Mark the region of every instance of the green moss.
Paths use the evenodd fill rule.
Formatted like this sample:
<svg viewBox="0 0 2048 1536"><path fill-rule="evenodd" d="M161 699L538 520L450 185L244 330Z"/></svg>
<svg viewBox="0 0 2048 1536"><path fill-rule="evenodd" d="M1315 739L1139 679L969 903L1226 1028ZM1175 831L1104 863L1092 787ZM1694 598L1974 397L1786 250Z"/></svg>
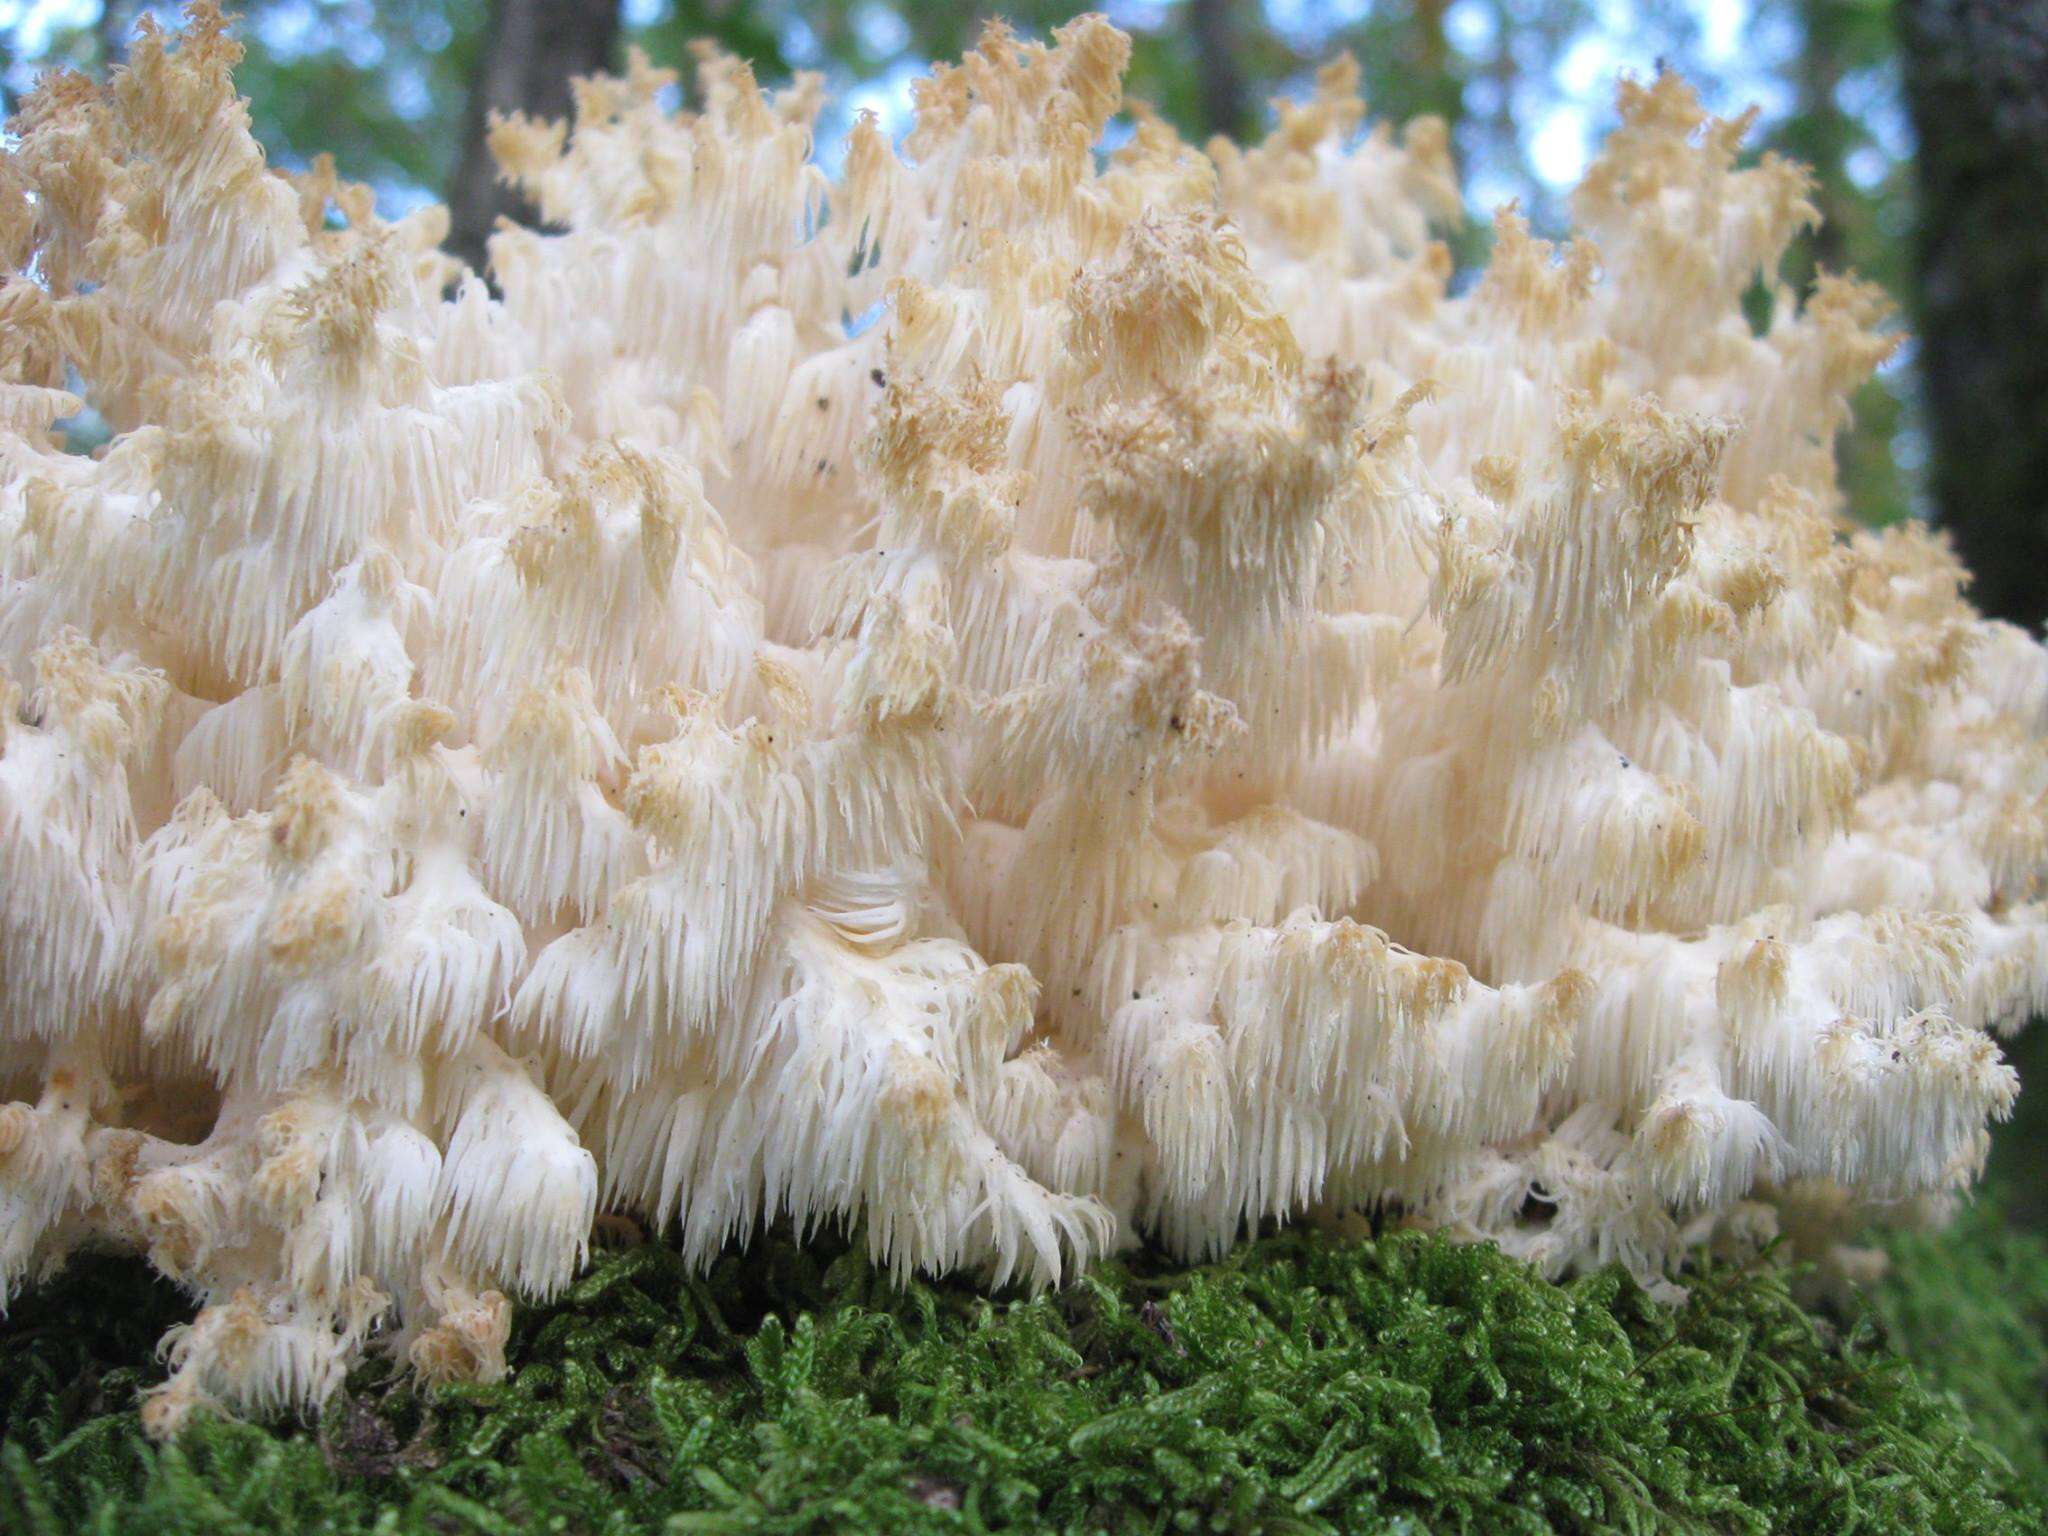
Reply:
<svg viewBox="0 0 2048 1536"><path fill-rule="evenodd" d="M2048 1507L2048 1237L2008 1220L2002 1201L1986 1201L1966 1209L1947 1230L1936 1233L1893 1233L1885 1240L1892 1259L1891 1273L1874 1298L1894 1345L1911 1359L1922 1377L1965 1409L1979 1438L2009 1459L2017 1480L2036 1502Z"/></svg>
<svg viewBox="0 0 2048 1536"><path fill-rule="evenodd" d="M1957 1403L1883 1346L1875 1314L1839 1327L1802 1311L1769 1268L1708 1274L1684 1309L1659 1309L1618 1272L1548 1286L1494 1251L1404 1234L1351 1243L1288 1233L1191 1272L1137 1260L1057 1297L991 1302L958 1285L894 1288L854 1253L772 1240L694 1280L657 1245L604 1256L566 1299L521 1317L505 1383L423 1393L370 1366L315 1426L206 1423L164 1451L142 1442L132 1405L154 1336L178 1311L177 1297L124 1263L88 1261L21 1305L0 1339L0 1528L10 1532L481 1532L1065 1530L1138 1531L2027 1531L2039 1528L2039 1440L2020 1398L2024 1361L2040 1362L2038 1316L1980 1347L2004 1358L1968 1406L2001 1417L1980 1441ZM1937 1323L1940 1304L1907 1290L1887 1302L1892 1327L1911 1342ZM1954 1269L1940 1278L1953 1294L1977 1283ZM1902 1271L1920 1273L1919 1250L1902 1250Z"/></svg>

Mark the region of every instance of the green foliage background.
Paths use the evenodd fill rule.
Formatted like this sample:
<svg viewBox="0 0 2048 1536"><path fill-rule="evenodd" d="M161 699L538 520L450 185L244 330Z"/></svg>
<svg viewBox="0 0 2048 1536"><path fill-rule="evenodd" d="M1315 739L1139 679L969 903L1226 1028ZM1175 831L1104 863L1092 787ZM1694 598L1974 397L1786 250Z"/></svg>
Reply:
<svg viewBox="0 0 2048 1536"><path fill-rule="evenodd" d="M1610 121L1613 75L1671 65L1697 83L1713 110L1734 114L1754 100L1766 107L1754 149L1778 148L1815 165L1827 226L1795 254L1788 276L1803 290L1815 263L1856 270L1902 296L1910 293L1911 149L1901 98L1892 0L1213 0L1229 27L1227 72L1239 88L1233 102L1218 101L1204 76L1203 37L1189 0L1096 0L1135 40L1128 88L1198 141L1214 131L1257 135L1270 97L1303 91L1314 66L1346 48L1359 57L1374 114L1398 123L1425 111L1446 117L1470 192L1470 223L1450 236L1467 271L1484 258L1492 209L1517 199L1543 233L1560 234L1568 221L1551 141L1591 146ZM394 208L440 195L456 165L469 82L491 20L491 0L242 0L248 56L238 76L261 140L283 165L331 151L345 177L371 182ZM707 37L753 62L764 80L785 80L796 68L823 70L839 103L821 126L821 150L829 156L850 120L851 100L903 110L910 80L932 60L959 56L994 15L1039 35L1086 5L1070 0L623 0L623 42L689 75L689 41ZM1866 520L1884 523L1923 509L1923 443L1908 352L1857 398L1857 421L1840 453L1852 504ZM133 0L0 0L0 96L19 92L48 64L98 69L117 59L141 6ZM146 7L174 20L173 5Z"/></svg>

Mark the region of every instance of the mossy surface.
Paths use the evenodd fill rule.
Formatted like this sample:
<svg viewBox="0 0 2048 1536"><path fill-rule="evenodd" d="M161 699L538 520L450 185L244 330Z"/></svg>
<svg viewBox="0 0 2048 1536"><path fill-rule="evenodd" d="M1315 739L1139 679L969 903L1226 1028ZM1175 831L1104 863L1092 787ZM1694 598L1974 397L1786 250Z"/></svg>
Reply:
<svg viewBox="0 0 2048 1536"><path fill-rule="evenodd" d="M1921 1376L1965 1410L1979 1438L2010 1461L2017 1481L2037 1505L2048 1509L2048 1236L2010 1223L2001 1200L1967 1207L1950 1227L1940 1232L1895 1232L1884 1239L1891 1258L1890 1272L1871 1298L1892 1346L1910 1359Z"/></svg>
<svg viewBox="0 0 2048 1536"><path fill-rule="evenodd" d="M150 1348L183 1304L131 1262L84 1260L18 1305L0 1337L0 1531L184 1533L388 1532L1317 1531L2029 1532L2041 1529L2044 1246L1980 1215L1946 1238L1897 1240L1898 1273L1876 1304L1832 1320L1802 1311L1770 1265L1706 1272L1683 1308L1659 1308L1617 1271L1550 1286L1495 1251L1405 1233L1356 1242L1287 1233L1190 1272L1139 1259L1050 1298L988 1301L961 1285L894 1287L851 1251L772 1239L694 1279L658 1244L604 1255L560 1303L522 1312L504 1383L426 1393L371 1365L316 1424L205 1423L161 1450L140 1438L134 1398L157 1373Z"/></svg>

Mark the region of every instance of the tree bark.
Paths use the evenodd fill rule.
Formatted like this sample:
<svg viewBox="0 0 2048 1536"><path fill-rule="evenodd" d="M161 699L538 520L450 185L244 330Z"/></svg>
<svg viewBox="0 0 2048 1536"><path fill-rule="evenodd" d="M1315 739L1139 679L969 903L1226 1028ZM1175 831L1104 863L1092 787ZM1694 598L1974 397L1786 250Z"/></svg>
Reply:
<svg viewBox="0 0 2048 1536"><path fill-rule="evenodd" d="M1903 0L1899 14L1907 91L1918 139L1921 366L1932 429L1931 483L1939 516L1975 575L1971 594L1985 612L2038 630L2048 603L2048 0ZM2037 1175L2041 1150L2048 1145L2048 1021L2037 1019L2005 1047L2024 1084L2013 1123L1993 1137L1993 1166L2011 1220L2048 1228L2048 1194Z"/></svg>
<svg viewBox="0 0 2048 1536"><path fill-rule="evenodd" d="M134 9L128 0L104 0L95 30L99 53L99 66L103 73L126 61L128 40L134 24Z"/></svg>
<svg viewBox="0 0 2048 1536"><path fill-rule="evenodd" d="M2048 607L2048 0L1902 0L1899 12L1907 93L1917 134L1919 309L1921 363L1932 429L1931 482L1938 518L1949 529L1974 576L1972 596L1985 612L2038 630Z"/></svg>
<svg viewBox="0 0 2048 1536"><path fill-rule="evenodd" d="M532 221L535 213L514 190L501 182L486 143L490 116L518 111L545 118L566 118L570 113L572 79L611 69L620 26L619 0L493 0L489 28L472 82L466 116L462 152L446 195L451 217L450 250L479 271L484 270L487 239L501 214Z"/></svg>
<svg viewBox="0 0 2048 1536"><path fill-rule="evenodd" d="M1795 72L1798 107L1794 118L1801 130L1792 147L1814 172L1813 200L1821 215L1821 225L1808 236L1808 267L1840 274L1849 268L1846 203L1843 193L1850 128L1836 95L1844 74L1837 30L1841 0L1801 0L1799 7L1803 36ZM1803 290L1812 280L1815 270L1808 270L1797 287Z"/></svg>
<svg viewBox="0 0 2048 1536"><path fill-rule="evenodd" d="M1420 75L1416 97L1421 110L1441 116L1455 143L1463 116L1464 79L1448 39L1446 22L1451 0L1417 0L1412 13Z"/></svg>
<svg viewBox="0 0 2048 1536"><path fill-rule="evenodd" d="M1209 133L1242 139L1250 128L1249 105L1239 50L1241 43L1230 0L1190 0L1188 14L1198 73L1203 126Z"/></svg>

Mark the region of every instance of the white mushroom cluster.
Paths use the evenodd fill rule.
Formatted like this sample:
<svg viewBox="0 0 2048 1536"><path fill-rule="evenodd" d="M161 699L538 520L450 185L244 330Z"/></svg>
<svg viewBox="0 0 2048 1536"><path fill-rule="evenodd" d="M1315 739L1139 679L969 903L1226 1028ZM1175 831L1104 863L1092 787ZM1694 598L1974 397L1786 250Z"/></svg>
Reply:
<svg viewBox="0 0 2048 1536"><path fill-rule="evenodd" d="M574 125L500 122L493 148L548 221L494 236L491 287L439 252L441 210L383 222L363 187L268 170L230 81L238 49L205 3L175 37L148 24L109 83L53 75L23 106L0 165L0 1101L0 1300L92 1243L134 1249L196 1297L148 1416L165 1433L196 1408L316 1403L373 1342L438 1378L500 1372L512 1301L566 1284L602 1210L636 1215L701 1263L773 1222L856 1225L879 1263L1044 1286L1128 1242L1212 1256L1262 1223L1383 1208L1563 1270L1616 1261L1661 1284L1693 1245L1965 1187L2018 1086L1994 1042L2048 996L2048 653L1968 607L1955 558L1922 526L1858 531L1839 500L1832 451L1852 391L1894 346L1873 291L1836 276L1794 296L1774 274L1813 209L1797 166L1737 159L1746 122L1710 119L1677 78L1621 86L1621 123L1574 198L1579 238L1555 250L1502 211L1485 272L1455 292L1440 231L1460 207L1440 123L1369 129L1346 62L1254 148L1190 146L1120 92L1128 40L1098 17L1027 43L1001 29L918 85L916 128L900 146L861 120L829 178L812 156L818 81L767 94L740 61L706 52L688 113L665 108L663 70L582 83ZM89 403L112 431L96 453L67 453L58 424Z"/></svg>

